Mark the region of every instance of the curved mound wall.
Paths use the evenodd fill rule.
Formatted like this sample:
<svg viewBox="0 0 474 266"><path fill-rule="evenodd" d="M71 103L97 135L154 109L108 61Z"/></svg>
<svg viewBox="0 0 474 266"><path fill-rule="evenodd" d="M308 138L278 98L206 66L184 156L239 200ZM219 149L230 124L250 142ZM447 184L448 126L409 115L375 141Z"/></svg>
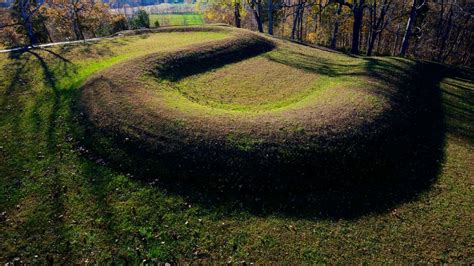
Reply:
<svg viewBox="0 0 474 266"><path fill-rule="evenodd" d="M181 48L167 53L151 54L116 65L91 77L83 86L79 106L91 131L113 140L113 145L138 160L147 160L158 169L182 176L196 175L293 176L332 176L341 169L372 169L396 157L388 152L393 145L405 137L393 132L403 132L403 126L410 126L409 119L393 119L395 113L405 108L403 97L382 78L350 65L356 60L340 54L334 54L240 30L217 28L230 34L226 39ZM332 57L340 58L340 64L333 64Z"/></svg>

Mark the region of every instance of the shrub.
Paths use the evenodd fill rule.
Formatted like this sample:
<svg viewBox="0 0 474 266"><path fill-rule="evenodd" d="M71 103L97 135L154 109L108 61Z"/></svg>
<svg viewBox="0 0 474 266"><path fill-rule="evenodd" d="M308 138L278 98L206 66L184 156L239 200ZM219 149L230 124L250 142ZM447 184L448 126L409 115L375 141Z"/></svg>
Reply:
<svg viewBox="0 0 474 266"><path fill-rule="evenodd" d="M122 15L118 15L112 18L112 29L114 33L117 32L129 29L128 24L126 17Z"/></svg>
<svg viewBox="0 0 474 266"><path fill-rule="evenodd" d="M149 16L147 12L143 10L140 10L136 13L135 13L131 20L133 20L131 22L132 28L138 29L141 28L150 28L150 23Z"/></svg>

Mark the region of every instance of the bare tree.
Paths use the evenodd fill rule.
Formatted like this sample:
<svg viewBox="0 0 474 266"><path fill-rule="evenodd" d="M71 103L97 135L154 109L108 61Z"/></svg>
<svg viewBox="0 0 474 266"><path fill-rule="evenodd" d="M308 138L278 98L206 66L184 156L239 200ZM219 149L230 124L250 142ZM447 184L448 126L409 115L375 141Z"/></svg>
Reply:
<svg viewBox="0 0 474 266"><path fill-rule="evenodd" d="M293 22L292 26L291 39L296 39L300 41L302 41L303 37L303 21L305 6L307 2L306 0L298 0L296 4L292 5L287 5L287 7L291 7L290 6L294 8L293 15Z"/></svg>
<svg viewBox="0 0 474 266"><path fill-rule="evenodd" d="M241 28L241 19L240 10L241 6L240 1L236 0L235 2L234 0L234 15L235 25L237 28Z"/></svg>
<svg viewBox="0 0 474 266"><path fill-rule="evenodd" d="M273 17L274 9L273 0L268 0L268 34L273 35L273 30L274 24Z"/></svg>
<svg viewBox="0 0 474 266"><path fill-rule="evenodd" d="M33 0L17 0L14 6L15 14L17 18L17 24L21 25L24 29L28 38L30 44L38 44L39 42L37 35L34 28L34 24L33 17L38 14L39 11L45 2L43 1L39 3Z"/></svg>
<svg viewBox="0 0 474 266"><path fill-rule="evenodd" d="M248 3L249 5L252 10L257 26L259 32L263 33L263 29L262 14L263 13L262 0L248 0Z"/></svg>
<svg viewBox="0 0 474 266"><path fill-rule="evenodd" d="M354 19L352 33L352 40L351 53L354 54L358 54L359 52L360 34L363 21L364 11L364 10L367 6L365 0L355 0L351 1L345 0L339 0L335 1L350 8L352 12Z"/></svg>
<svg viewBox="0 0 474 266"><path fill-rule="evenodd" d="M388 22L386 18L388 12L392 4L392 0L383 0L380 6L377 4L377 0L374 0L371 5L369 5L370 14L369 27L369 39L367 49L367 56L371 56L373 51L374 45L377 38L383 29L387 26Z"/></svg>
<svg viewBox="0 0 474 266"><path fill-rule="evenodd" d="M407 25L403 39L401 48L400 53L399 55L403 57L405 56L409 46L409 41L413 33L413 29L416 21L417 11L424 6L425 2L424 0L421 4L418 4L419 0L412 0L412 2L410 14L408 20Z"/></svg>
<svg viewBox="0 0 474 266"><path fill-rule="evenodd" d="M334 49L336 48L337 38L338 33L339 29L340 18L342 10L342 4L340 3L339 2L338 7L336 13L336 19L334 24L334 28L331 40L330 48Z"/></svg>

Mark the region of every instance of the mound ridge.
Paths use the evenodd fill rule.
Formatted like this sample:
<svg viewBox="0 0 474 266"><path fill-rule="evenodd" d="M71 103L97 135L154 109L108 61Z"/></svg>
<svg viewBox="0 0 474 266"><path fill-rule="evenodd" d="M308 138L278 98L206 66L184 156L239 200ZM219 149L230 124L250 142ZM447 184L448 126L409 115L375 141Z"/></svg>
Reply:
<svg viewBox="0 0 474 266"><path fill-rule="evenodd" d="M218 41L185 49L170 53L156 59L152 64L155 66L153 70L154 74L160 78L172 80L176 80L183 76L187 76L206 71L207 70L220 67L227 64L240 61L244 59L249 58L274 49L275 44L269 40L260 36L245 32L239 33L232 37L222 41Z"/></svg>
<svg viewBox="0 0 474 266"><path fill-rule="evenodd" d="M405 146L399 147L400 142L408 143L409 133L404 130L411 123L409 107L405 106L404 96L380 76L348 72L348 77L336 78L311 65L296 65L285 61L296 57L298 63L327 61L325 52L318 58L312 58L313 48L304 47L242 30L225 29L230 36L223 40L194 45L166 53L152 54L116 65L90 78L83 86L78 106L85 119L91 138L101 139L92 145L122 165L138 163L144 171L156 171L182 177L239 176L263 178L292 177L303 177L307 179L332 178L356 171L364 172L385 167L389 161L396 161L404 152ZM257 56L264 62L289 66L315 76L312 89L291 102L258 109L231 109L201 101L193 101L194 95L186 95L186 84L177 87L180 81L188 79L194 80L211 73L219 73L220 69L245 64ZM260 88L249 85L246 91L233 91L237 96ZM393 119L395 107L407 116L398 114L399 119ZM227 77L217 76L205 82L216 82ZM252 71L258 76L265 65ZM235 78L230 77L230 83L238 81L238 72ZM105 148L100 146L104 144L103 138L108 140ZM342 59L348 60L344 55L336 55Z"/></svg>

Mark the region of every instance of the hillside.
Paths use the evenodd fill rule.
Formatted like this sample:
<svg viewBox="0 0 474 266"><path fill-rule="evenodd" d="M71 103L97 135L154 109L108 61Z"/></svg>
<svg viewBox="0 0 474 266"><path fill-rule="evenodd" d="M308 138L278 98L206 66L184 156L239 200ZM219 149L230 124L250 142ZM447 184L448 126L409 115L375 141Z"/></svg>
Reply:
<svg viewBox="0 0 474 266"><path fill-rule="evenodd" d="M388 57L357 57L310 47L234 28L210 27L164 28L87 44L40 49L0 56L0 239L0 260L45 263L141 262L146 261L172 262L341 263L441 263L474 263L472 222L474 174L474 73L470 70L427 62Z"/></svg>

